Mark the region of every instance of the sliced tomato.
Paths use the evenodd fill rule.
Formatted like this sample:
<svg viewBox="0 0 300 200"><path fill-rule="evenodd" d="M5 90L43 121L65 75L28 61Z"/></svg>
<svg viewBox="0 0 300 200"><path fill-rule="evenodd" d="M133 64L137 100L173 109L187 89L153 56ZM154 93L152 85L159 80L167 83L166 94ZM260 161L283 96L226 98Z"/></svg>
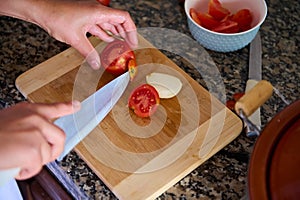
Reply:
<svg viewBox="0 0 300 200"><path fill-rule="evenodd" d="M238 32L239 29L238 24L237 22L232 21L228 19L224 21L223 21L217 26L212 29L212 31L223 33L234 33Z"/></svg>
<svg viewBox="0 0 300 200"><path fill-rule="evenodd" d="M212 16L214 18L219 21L226 17L226 16L230 15L230 11L222 6L220 2L218 1L220 0L210 0L208 6L208 14Z"/></svg>
<svg viewBox="0 0 300 200"><path fill-rule="evenodd" d="M128 69L128 64L129 60L135 60L135 56L134 52L130 49L129 45L124 41L118 40L117 39L112 42L107 44L107 45L100 54L101 64L105 69L108 72L115 75L119 75L127 71Z"/></svg>
<svg viewBox="0 0 300 200"><path fill-rule="evenodd" d="M191 8L190 11L190 15L193 20L199 25L201 25L201 24L200 20L198 16L198 12L193 8Z"/></svg>
<svg viewBox="0 0 300 200"><path fill-rule="evenodd" d="M203 27L208 29L210 30L217 26L219 26L220 22L215 19L210 15L207 13L198 13L198 17L200 21L202 27L203 25Z"/></svg>
<svg viewBox="0 0 300 200"><path fill-rule="evenodd" d="M233 15L231 15L230 11L224 7L223 6L220 2L219 0L209 0L208 7L208 12L206 13L202 13L198 12L193 8L190 9L190 14L192 18L195 22L203 27L208 29L212 31L224 33L236 33L248 30L251 28L251 25L253 18L252 14L249 9L242 9Z"/></svg>
<svg viewBox="0 0 300 200"><path fill-rule="evenodd" d="M135 60L134 59L130 59L128 62L128 69L130 76L131 81L133 80L137 73L137 69Z"/></svg>
<svg viewBox="0 0 300 200"><path fill-rule="evenodd" d="M129 108L133 110L136 115L140 117L148 117L150 116L156 111L160 101L158 93L154 87L148 84L143 84L135 89L131 94L129 98L128 103Z"/></svg>
<svg viewBox="0 0 300 200"><path fill-rule="evenodd" d="M253 19L252 15L249 9L242 9L240 10L233 15L231 16L231 20L237 22L238 24L238 28L239 26L240 31L245 31L250 29L251 28L251 24Z"/></svg>

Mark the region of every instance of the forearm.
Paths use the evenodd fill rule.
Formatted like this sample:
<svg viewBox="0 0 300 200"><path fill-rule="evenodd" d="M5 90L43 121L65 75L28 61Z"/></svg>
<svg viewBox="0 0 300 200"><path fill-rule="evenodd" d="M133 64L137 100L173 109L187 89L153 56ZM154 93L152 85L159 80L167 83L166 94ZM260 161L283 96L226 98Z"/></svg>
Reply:
<svg viewBox="0 0 300 200"><path fill-rule="evenodd" d="M4 15L16 18L30 22L38 25L43 27L42 21L41 17L45 16L45 12L48 5L51 1L39 0L0 0L0 15Z"/></svg>

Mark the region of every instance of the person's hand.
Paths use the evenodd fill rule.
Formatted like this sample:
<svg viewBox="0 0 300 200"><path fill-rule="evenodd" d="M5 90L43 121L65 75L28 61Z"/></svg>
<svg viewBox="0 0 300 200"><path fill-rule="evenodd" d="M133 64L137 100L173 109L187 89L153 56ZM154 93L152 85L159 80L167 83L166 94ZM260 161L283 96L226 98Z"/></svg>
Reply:
<svg viewBox="0 0 300 200"><path fill-rule="evenodd" d="M63 151L66 134L58 127L53 124L52 120L61 116L74 113L80 109L80 103L76 101L73 102L65 103L43 104L25 103L20 103L16 105L0 111L0 169L9 169L19 167L22 169L16 179L27 179L37 174L41 169L43 165L56 159L60 154Z"/></svg>
<svg viewBox="0 0 300 200"><path fill-rule="evenodd" d="M137 36L136 27L128 12L104 6L95 0L74 1L70 0L52 0L46 2L47 9L41 9L43 12L37 22L42 27L51 35L58 40L69 44L78 50L83 56L87 58L88 63L95 69L100 68L100 61L98 53L96 52L86 36L87 32L101 39L106 42L110 42L115 39L107 33L120 36L126 40L131 47L135 47L138 43Z"/></svg>
<svg viewBox="0 0 300 200"><path fill-rule="evenodd" d="M42 0L38 1L34 0L2 0L0 6L0 14L14 17L37 24L47 31L52 36L58 40L74 47L85 57L92 68L97 69L100 67L100 60L99 56L85 35L88 33L94 35L106 42L112 42L114 39L109 33L120 36L126 40L131 47L136 47L138 42L136 27L128 12L107 7L98 2L100 0Z"/></svg>

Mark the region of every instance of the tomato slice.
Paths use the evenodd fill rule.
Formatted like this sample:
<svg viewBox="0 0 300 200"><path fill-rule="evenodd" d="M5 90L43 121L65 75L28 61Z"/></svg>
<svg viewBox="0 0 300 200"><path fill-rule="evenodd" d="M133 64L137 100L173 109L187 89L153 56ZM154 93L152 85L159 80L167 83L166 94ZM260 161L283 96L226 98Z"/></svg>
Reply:
<svg viewBox="0 0 300 200"><path fill-rule="evenodd" d="M220 25L220 22L215 19L210 15L207 13L198 13L198 17L200 21L202 27L203 26L205 28L206 28L210 30L214 28L215 27Z"/></svg>
<svg viewBox="0 0 300 200"><path fill-rule="evenodd" d="M190 15L193 20L199 25L201 25L201 22L198 16L198 12L193 8L191 8L190 11Z"/></svg>
<svg viewBox="0 0 300 200"><path fill-rule="evenodd" d="M158 93L154 87L148 84L143 84L135 89L131 94L129 98L128 103L129 108L133 110L136 115L140 117L148 117L152 115L156 111L160 101Z"/></svg>
<svg viewBox="0 0 300 200"><path fill-rule="evenodd" d="M100 54L101 64L105 69L108 72L115 75L119 75L122 74L128 70L128 64L129 60L135 60L135 56L134 52L130 49L129 45L124 41L122 41L117 39L112 42L107 44L107 45Z"/></svg>
<svg viewBox="0 0 300 200"><path fill-rule="evenodd" d="M242 9L240 10L232 16L231 15L231 20L236 22L238 23L239 31L245 31L250 29L251 28L251 24L253 19L252 15L249 9Z"/></svg>
<svg viewBox="0 0 300 200"><path fill-rule="evenodd" d="M212 31L223 33L237 33L239 30L238 23L230 20L228 19L222 22L217 26L212 29Z"/></svg>
<svg viewBox="0 0 300 200"><path fill-rule="evenodd" d="M208 14L212 16L214 18L219 21L223 19L227 16L230 15L230 11L222 6L220 2L218 1L220 0L210 0L208 6Z"/></svg>

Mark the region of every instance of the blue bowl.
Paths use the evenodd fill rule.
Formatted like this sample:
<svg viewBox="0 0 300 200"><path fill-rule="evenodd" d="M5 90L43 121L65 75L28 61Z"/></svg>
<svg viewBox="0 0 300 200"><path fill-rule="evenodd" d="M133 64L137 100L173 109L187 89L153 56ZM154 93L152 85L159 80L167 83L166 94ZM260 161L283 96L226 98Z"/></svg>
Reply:
<svg viewBox="0 0 300 200"><path fill-rule="evenodd" d="M261 25L264 21L266 17L267 13L267 8L266 4L264 0L226 0L220 1L223 6L227 8L233 13L242 8L247 8L253 13L253 17L252 28L246 31L238 33L220 33L212 31L202 27L195 22L194 21L189 14L190 8L194 8L198 11L207 12L207 9L209 0L185 0L185 10L187 17L188 26L193 37L204 47L211 50L219 52L230 52L238 50L246 46L252 41L259 30Z"/></svg>

